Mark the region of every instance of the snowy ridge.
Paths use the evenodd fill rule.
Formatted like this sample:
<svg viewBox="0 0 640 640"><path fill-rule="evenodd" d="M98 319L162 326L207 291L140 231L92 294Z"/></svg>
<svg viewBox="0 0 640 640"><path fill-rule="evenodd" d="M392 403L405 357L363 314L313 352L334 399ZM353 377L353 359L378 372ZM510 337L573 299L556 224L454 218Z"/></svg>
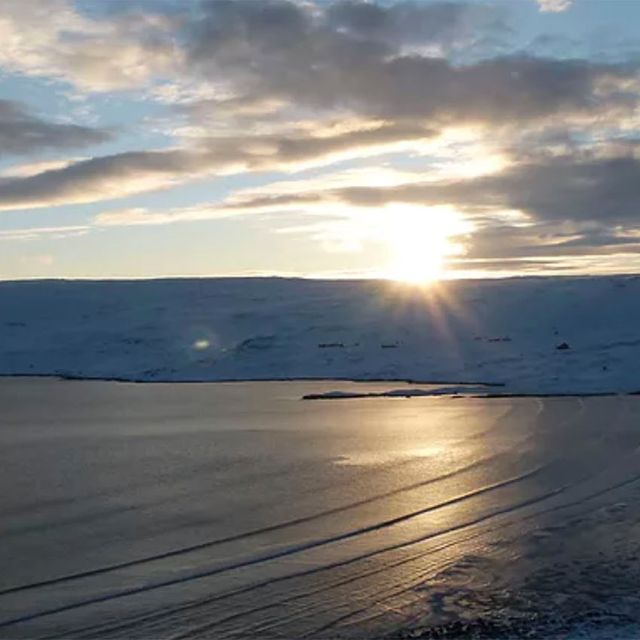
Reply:
<svg viewBox="0 0 640 640"><path fill-rule="evenodd" d="M544 278L448 282L422 289L381 281L332 281L268 278L179 279L140 281L33 281L0 283L0 375L56 375L87 378L111 378L135 381L196 381L316 378L340 378L360 380L409 380L458 384L504 384L504 393L581 393L634 392L640 390L640 276Z"/></svg>

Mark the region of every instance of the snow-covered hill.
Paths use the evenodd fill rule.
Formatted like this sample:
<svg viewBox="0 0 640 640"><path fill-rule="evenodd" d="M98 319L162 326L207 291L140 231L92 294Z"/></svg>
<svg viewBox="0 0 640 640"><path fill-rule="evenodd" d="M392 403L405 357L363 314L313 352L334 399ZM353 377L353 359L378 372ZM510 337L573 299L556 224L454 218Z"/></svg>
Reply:
<svg viewBox="0 0 640 640"><path fill-rule="evenodd" d="M442 382L504 383L504 392L545 393L640 391L640 276L592 278L538 278L449 282L423 289L381 281L328 281L272 278L182 279L142 281L33 281L0 283L0 374L52 374L147 381L302 378L405 379Z"/></svg>

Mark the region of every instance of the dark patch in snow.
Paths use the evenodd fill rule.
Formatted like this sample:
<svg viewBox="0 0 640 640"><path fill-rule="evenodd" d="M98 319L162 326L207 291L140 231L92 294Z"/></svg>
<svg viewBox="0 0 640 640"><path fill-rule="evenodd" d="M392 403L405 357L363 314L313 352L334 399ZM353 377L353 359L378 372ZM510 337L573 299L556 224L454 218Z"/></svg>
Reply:
<svg viewBox="0 0 640 640"><path fill-rule="evenodd" d="M264 350L273 348L276 337L273 335L267 335L263 336L256 336L243 341L235 348L239 351L254 350Z"/></svg>

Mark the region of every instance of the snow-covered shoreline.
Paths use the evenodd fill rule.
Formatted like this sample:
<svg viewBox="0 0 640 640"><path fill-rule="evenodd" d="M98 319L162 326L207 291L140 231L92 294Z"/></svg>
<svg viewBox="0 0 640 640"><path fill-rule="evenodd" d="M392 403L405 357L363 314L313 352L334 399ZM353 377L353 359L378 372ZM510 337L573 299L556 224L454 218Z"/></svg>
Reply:
<svg viewBox="0 0 640 640"><path fill-rule="evenodd" d="M145 382L214 382L248 380L323 379L405 381L438 384L502 385L488 391L490 395L544 395L632 393L640 390L640 276L451 281L423 289L380 281L333 281L269 278L230 278L123 281L44 281L0 282L0 375L49 375L71 378Z"/></svg>
<svg viewBox="0 0 640 640"><path fill-rule="evenodd" d="M362 379L314 377L300 378L254 378L199 380L184 379L174 380L155 379L151 380L117 377L107 377L75 376L60 374L44 374L0 373L0 384L4 380L56 380L62 382L88 382L145 385L210 385L256 383L298 383L302 382L322 384L327 383L350 383L367 387L371 385L387 384L388 388L381 391L347 391L336 390L300 395L301 400L330 400L376 398L396 398L405 399L427 397L467 397L487 399L522 398L579 398L625 396L640 396L640 391L546 392L513 392L505 389L505 385L498 383L464 383L397 379ZM429 390L413 388L416 385L434 387ZM406 388L396 389L397 384L407 384Z"/></svg>

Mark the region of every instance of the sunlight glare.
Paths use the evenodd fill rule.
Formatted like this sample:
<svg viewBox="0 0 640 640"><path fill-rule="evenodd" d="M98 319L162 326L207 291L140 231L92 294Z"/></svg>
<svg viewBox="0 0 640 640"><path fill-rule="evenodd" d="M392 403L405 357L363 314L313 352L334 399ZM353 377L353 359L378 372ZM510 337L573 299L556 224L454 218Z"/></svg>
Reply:
<svg viewBox="0 0 640 640"><path fill-rule="evenodd" d="M387 269L387 278L413 284L427 284L438 280L445 274L445 261L448 256L462 254L465 248L459 243L452 241L452 237L470 232L470 225L453 209L445 206L431 207L419 207L407 205L396 205L388 208L388 215L386 219L386 241L392 253L391 263Z"/></svg>

